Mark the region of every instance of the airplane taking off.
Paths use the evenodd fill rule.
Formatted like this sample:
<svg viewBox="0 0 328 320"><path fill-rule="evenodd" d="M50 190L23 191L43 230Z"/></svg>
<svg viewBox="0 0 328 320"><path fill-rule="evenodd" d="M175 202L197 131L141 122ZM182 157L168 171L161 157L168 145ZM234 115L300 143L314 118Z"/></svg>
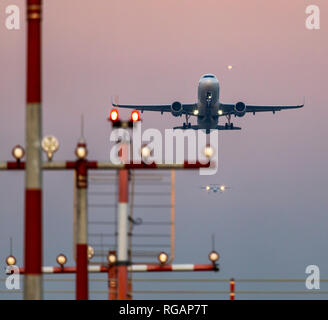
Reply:
<svg viewBox="0 0 328 320"><path fill-rule="evenodd" d="M219 101L220 86L216 76L212 74L205 74L200 78L198 86L198 102L190 104L183 104L177 101L167 105L124 105L112 103L114 107L127 108L143 111L157 111L162 113L167 112L171 112L173 116L177 117L185 115L186 122L181 126L173 128L176 129L191 129L196 130L201 129L209 133L211 129L222 130L240 130L240 127L235 127L231 121L231 115L242 117L247 113L266 112L270 111L274 113L286 109L293 109L302 108L305 104L292 106L270 106L248 105L242 102L238 102L235 104L227 104ZM197 125L192 125L189 121L190 116L197 116ZM220 117L226 117L227 121L224 126L218 124Z"/></svg>
<svg viewBox="0 0 328 320"><path fill-rule="evenodd" d="M209 193L210 192L216 193L218 192L222 193L226 191L227 189L231 189L231 188L224 185L213 184L209 184L209 185L204 186L206 187L201 187L201 189L205 190Z"/></svg>

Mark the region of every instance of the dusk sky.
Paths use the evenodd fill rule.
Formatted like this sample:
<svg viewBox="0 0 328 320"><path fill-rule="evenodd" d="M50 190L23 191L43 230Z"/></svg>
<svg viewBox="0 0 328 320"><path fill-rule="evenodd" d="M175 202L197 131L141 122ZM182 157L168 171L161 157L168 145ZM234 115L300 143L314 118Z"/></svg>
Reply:
<svg viewBox="0 0 328 320"><path fill-rule="evenodd" d="M244 102L250 104L301 104L305 96L304 109L252 115L233 119L234 124L242 127L241 131L219 132L219 170L215 176L199 176L198 172L177 172L176 199L176 263L207 263L207 255L211 247L210 235L215 232L216 248L221 256L219 274L189 274L188 277L237 278L304 278L307 265L319 265L322 278L328 278L327 234L328 220L328 166L327 138L328 100L327 96L328 50L327 34L328 4L326 0L277 0L273 1L253 0L164 0L93 1L77 0L44 0L43 35L43 134L55 134L61 146L54 160L74 159L73 151L80 134L80 115L84 113L85 131L90 159L108 160L110 127L106 119L111 108L111 96L119 94L120 104L167 104L176 101L196 103L198 80L203 73L214 73L220 82L220 100L227 103ZM26 45L25 0L0 0L0 102L2 115L0 119L0 161L11 161L11 148L17 144L25 145L25 69ZM57 254L63 250L72 261L72 213L73 175L63 173L44 173L44 234L44 265L53 265ZM3 271L9 250L9 238L13 237L18 264L23 264L24 176L22 172L10 173L0 172L0 266ZM164 134L164 129L182 125L183 118L175 118L170 114L146 112L142 115L144 128L159 128ZM21 8L21 29L9 31L5 26L5 7L12 3ZM321 30L308 30L305 26L305 8L312 3L320 7ZM232 188L222 195L207 194L198 188L209 183L223 183ZM204 289L220 290L219 285L207 284ZM169 298L197 298L192 296L171 295ZM223 296L204 296L198 298L228 298ZM1 294L0 298L13 298L13 295ZM136 295L135 298L150 298L149 295ZM303 283L293 288L305 290ZM129 116L129 111L121 111L122 116ZM180 285L172 284L171 288L181 289ZM247 298L263 298L254 295ZM322 290L328 289L323 282ZM2 282L0 290L6 289ZM168 298L159 295L154 298Z"/></svg>

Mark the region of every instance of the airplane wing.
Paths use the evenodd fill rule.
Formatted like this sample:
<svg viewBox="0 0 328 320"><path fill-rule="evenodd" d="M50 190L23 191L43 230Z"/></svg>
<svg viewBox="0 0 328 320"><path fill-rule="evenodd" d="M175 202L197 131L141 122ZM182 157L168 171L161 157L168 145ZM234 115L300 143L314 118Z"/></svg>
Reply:
<svg viewBox="0 0 328 320"><path fill-rule="evenodd" d="M255 114L257 112L271 112L276 113L274 112L283 110L292 109L296 109L301 108L305 105L303 104L301 105L290 105L278 106L280 105L270 106L250 105L246 105L246 113L251 113ZM222 103L220 106L223 111L223 115L234 114L235 114L235 109L234 111L235 105L233 104L226 104Z"/></svg>
<svg viewBox="0 0 328 320"><path fill-rule="evenodd" d="M124 108L139 110L142 112L145 111L155 111L163 113L166 112L171 112L171 104L163 105L125 105L112 103L113 107ZM182 104L183 110L183 114L188 114L193 115L193 110L197 108L197 104L195 103L193 104Z"/></svg>

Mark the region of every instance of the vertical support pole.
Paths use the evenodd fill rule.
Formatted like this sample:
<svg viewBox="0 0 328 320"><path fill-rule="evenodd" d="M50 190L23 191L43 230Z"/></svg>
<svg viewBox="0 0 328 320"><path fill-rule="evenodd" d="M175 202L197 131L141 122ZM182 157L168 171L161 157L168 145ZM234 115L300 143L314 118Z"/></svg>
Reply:
<svg viewBox="0 0 328 320"><path fill-rule="evenodd" d="M131 276L131 272L129 275L128 273L128 281L127 296L127 300L132 300L132 295L133 285L133 281Z"/></svg>
<svg viewBox="0 0 328 320"><path fill-rule="evenodd" d="M230 300L235 300L235 282L233 278L231 279L230 280Z"/></svg>
<svg viewBox="0 0 328 320"><path fill-rule="evenodd" d="M174 259L175 255L175 170L171 170L171 246L170 263L172 263Z"/></svg>
<svg viewBox="0 0 328 320"><path fill-rule="evenodd" d="M25 268L26 272L24 278L24 299L29 300L37 300L42 299L43 295L42 288L42 274L41 270L42 262L42 170L41 139L42 133L41 116L41 12L41 0L27 0L27 80L26 84L27 88L26 123L26 161L25 184Z"/></svg>
<svg viewBox="0 0 328 320"><path fill-rule="evenodd" d="M73 256L76 264L77 251L76 253L77 235L77 170L74 170L73 173L73 185L74 183L73 192Z"/></svg>
<svg viewBox="0 0 328 320"><path fill-rule="evenodd" d="M128 272L127 268L128 264L128 207L129 179L129 171L125 169L121 169L119 172L119 182L118 225L118 247L117 251L118 255L117 267L118 289L118 300L127 300L128 282ZM124 140L121 144L121 157L123 162L126 161L128 152L129 144Z"/></svg>
<svg viewBox="0 0 328 320"><path fill-rule="evenodd" d="M135 175L133 170L130 170L129 179L130 177L129 186L130 187L129 194L130 196L129 201L129 205L130 209L129 214L129 228L128 237L129 241L128 246L128 260L132 262L132 242L133 222L133 215L134 195L135 179ZM132 277L133 273L128 273L128 289L127 300L132 300L133 281Z"/></svg>
<svg viewBox="0 0 328 320"><path fill-rule="evenodd" d="M76 173L77 195L77 230L76 261L76 300L88 300L88 248L87 241L88 233L87 228L88 224L87 209L87 192L88 180L87 176L88 172L87 165L87 160L81 159L76 162Z"/></svg>
<svg viewBox="0 0 328 320"><path fill-rule="evenodd" d="M117 300L117 286L116 275L116 266L114 265L112 266L110 266L108 272L108 282L109 296L109 300Z"/></svg>

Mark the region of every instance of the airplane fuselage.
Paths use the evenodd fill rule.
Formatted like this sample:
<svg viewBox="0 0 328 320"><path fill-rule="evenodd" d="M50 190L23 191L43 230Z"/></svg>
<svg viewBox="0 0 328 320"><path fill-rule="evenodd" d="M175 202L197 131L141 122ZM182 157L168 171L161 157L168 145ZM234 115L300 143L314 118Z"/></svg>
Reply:
<svg viewBox="0 0 328 320"><path fill-rule="evenodd" d="M215 129L217 126L219 117L218 113L220 104L219 99L220 87L217 79L214 75L210 74L205 74L200 78L198 86L198 103L197 101L198 108L197 123L200 129Z"/></svg>

